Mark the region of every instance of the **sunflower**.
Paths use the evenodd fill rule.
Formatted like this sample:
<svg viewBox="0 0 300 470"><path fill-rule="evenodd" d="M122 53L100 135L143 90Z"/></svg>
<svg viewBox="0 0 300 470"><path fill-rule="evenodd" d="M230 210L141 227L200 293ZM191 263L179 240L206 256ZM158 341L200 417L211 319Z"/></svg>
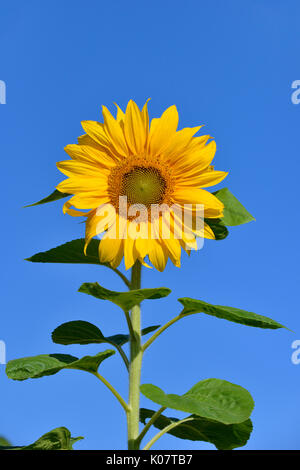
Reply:
<svg viewBox="0 0 300 470"><path fill-rule="evenodd" d="M145 259L148 255L149 260L159 271L163 271L169 258L179 268L182 248L189 253L193 249L197 249L197 237L216 238L209 225L203 222L203 218L222 218L224 206L214 195L202 188L215 185L224 179L228 173L221 171L215 171L211 164L216 150L216 144L209 135L195 136L201 127L185 128L178 131L178 113L175 105L170 107L158 118L152 119L150 126L147 105L147 101L141 111L134 101L130 100L125 113L117 105L117 115L115 119L107 108L103 106L104 123L92 121L83 121L82 126L86 133L78 138L78 144L65 146L65 150L72 159L57 163L58 169L68 177L56 187L59 191L73 195L64 205L63 211L73 216L86 216L86 241L85 250L93 237L103 234L99 247L99 257L101 262L109 263L115 269L124 257L126 270L131 268L137 259L147 266ZM203 208L201 229L196 223L199 218L198 206ZM188 215L189 224L180 218L182 212ZM161 207L170 208L167 218L166 211L160 211ZM168 225L168 236L164 236L166 226Z"/></svg>

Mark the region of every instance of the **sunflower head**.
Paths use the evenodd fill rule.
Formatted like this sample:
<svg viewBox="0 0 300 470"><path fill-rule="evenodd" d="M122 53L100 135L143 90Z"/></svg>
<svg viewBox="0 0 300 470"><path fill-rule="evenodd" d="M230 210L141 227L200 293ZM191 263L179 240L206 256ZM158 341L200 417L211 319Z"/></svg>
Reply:
<svg viewBox="0 0 300 470"><path fill-rule="evenodd" d="M117 105L117 117L113 117L106 107L103 107L104 122L83 121L82 125L85 132L78 140L78 144L68 145L65 149L71 159L57 163L58 169L68 177L56 187L60 191L74 196L64 204L64 211L73 216L86 216L86 248L93 237L103 235L99 247L99 257L101 262L108 262L114 267L118 266L124 256L126 269L131 268L137 259L147 266L145 259L147 255L150 261L160 272L164 269L169 257L176 266L180 266L181 248L189 253L193 249L197 249L196 237L215 238L209 226L204 222L204 218L218 218L223 216L223 204L212 194L203 188L215 185L224 179L227 173L222 171L215 171L211 164L216 150L216 144L209 135L195 136L201 127L187 128L178 131L178 113L175 106L171 106L157 119L152 119L150 126L146 103L141 111L132 99L128 104L125 114Z"/></svg>
<svg viewBox="0 0 300 470"><path fill-rule="evenodd" d="M120 194L127 197L129 204L142 204L148 207L156 203L160 204L164 198L166 186L166 182L161 173L158 169L152 166L148 166L141 164L136 166L132 166L129 170L123 174L121 183Z"/></svg>

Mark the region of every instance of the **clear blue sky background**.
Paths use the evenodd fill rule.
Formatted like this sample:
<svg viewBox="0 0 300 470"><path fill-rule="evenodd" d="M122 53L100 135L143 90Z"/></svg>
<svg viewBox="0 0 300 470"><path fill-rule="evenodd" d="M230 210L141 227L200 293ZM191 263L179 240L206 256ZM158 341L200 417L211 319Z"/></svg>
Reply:
<svg viewBox="0 0 300 470"><path fill-rule="evenodd" d="M163 274L146 269L143 279L143 287L169 286L174 293L168 299L144 303L143 326L165 322L181 310L176 298L184 296L196 297L213 303L239 307L269 316L288 326L293 332L255 329L200 315L192 316L175 325L155 343L145 356L142 383L154 383L170 393L183 393L199 380L211 377L226 379L248 388L257 403L253 414L254 430L246 449L300 449L299 367L291 363L291 342L300 338L299 301L299 137L300 107L291 103L291 83L299 77L299 2L293 0L163 1L56 1L11 1L1 6L1 57L0 78L7 84L7 105L0 105L1 138L2 246L2 283L0 338L7 344L7 360L44 353L67 353L79 356L99 352L97 345L64 347L51 343L50 332L62 322L81 319L95 323L108 335L125 331L125 321L117 307L76 292L83 281L96 281L108 288L121 289L122 285L110 270L89 266L27 264L23 258L83 235L85 227L75 219L62 215L62 202L26 209L21 207L50 193L61 178L54 163L65 158L63 146L74 142L81 132L80 120L100 120L102 103L113 109L114 100L124 107L131 97L141 106L148 97L152 98L149 107L152 118L175 103L180 113L180 127L206 124L205 131L215 137L217 143L216 168L230 171L226 184L256 218L256 222L231 229L228 239L219 242L207 241L201 252L183 258L182 270L169 265ZM0 366L0 431L15 444L28 444L53 427L64 426L86 439L75 445L77 449L120 449L126 447L125 419L115 399L93 376L75 371L63 371L55 376L17 383L6 378L4 366ZM127 392L126 373L116 354L102 366L102 372L125 396ZM180 440L166 435L156 444L155 449L211 449L213 445ZM143 406L152 407L151 402L143 398Z"/></svg>

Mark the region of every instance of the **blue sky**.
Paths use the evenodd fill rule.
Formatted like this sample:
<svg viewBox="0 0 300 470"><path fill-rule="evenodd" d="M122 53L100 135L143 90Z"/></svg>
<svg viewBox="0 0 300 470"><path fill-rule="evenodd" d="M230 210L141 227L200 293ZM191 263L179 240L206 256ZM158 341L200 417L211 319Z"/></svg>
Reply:
<svg viewBox="0 0 300 470"><path fill-rule="evenodd" d="M291 363L291 343L300 337L299 301L299 138L300 106L291 103L291 83L299 78L299 2L272 0L151 1L36 1L12 1L1 7L1 58L0 77L7 85L7 105L0 105L2 177L2 297L0 338L6 342L7 360L44 353L63 352L79 356L98 352L98 346L58 346L51 342L50 332L62 322L80 319L96 323L106 335L125 331L125 321L117 307L76 292L82 282L98 282L107 288L122 289L120 282L108 269L93 266L43 265L27 263L24 258L83 235L84 226L75 219L63 215L61 202L23 210L24 204L33 202L48 194L61 179L54 163L65 158L63 148L82 133L80 120L101 120L101 104L113 109L114 100L124 107L131 97L141 106L150 97L149 111L153 118L169 106L176 103L180 116L180 127L205 124L205 130L217 141L216 168L230 172L220 187L227 185L256 218L256 222L231 229L228 239L218 242L206 241L202 251L184 259L180 270L169 264L163 274L153 270L144 270L143 287L167 286L173 290L172 296L164 300L144 302L143 326L165 322L180 311L177 297L190 296L218 304L239 307L268 316L288 326L294 333L284 330L259 330L201 315L194 315L173 326L145 353L142 383L154 383L170 393L183 393L199 380L211 377L221 378L242 385L252 393L256 403L253 415L254 431L245 449L300 449L299 438L300 425L299 392L300 367ZM54 427L63 426L86 439L76 444L77 449L121 449L126 447L125 419L115 399L93 376L75 371L64 371L52 377L16 383L5 377L4 366L0 364L0 392L1 398L0 431L15 444L28 444ZM127 393L126 374L115 355L103 365L102 372L123 394ZM180 440L166 435L156 445L156 449L212 449L213 445ZM152 407L151 401L143 399L143 406Z"/></svg>

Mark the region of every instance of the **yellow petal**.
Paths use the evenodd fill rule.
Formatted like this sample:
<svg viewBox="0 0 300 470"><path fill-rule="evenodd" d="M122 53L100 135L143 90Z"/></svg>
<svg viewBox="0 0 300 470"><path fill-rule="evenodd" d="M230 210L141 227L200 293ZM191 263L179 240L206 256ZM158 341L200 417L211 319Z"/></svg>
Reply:
<svg viewBox="0 0 300 470"><path fill-rule="evenodd" d="M203 146L200 144L195 146L191 149L187 151L184 155L174 166L174 175L180 175L184 171L186 177L190 177L196 173L200 173L210 165L214 157L216 150L216 145L215 141L210 141L207 145Z"/></svg>
<svg viewBox="0 0 300 470"><path fill-rule="evenodd" d="M87 134L85 134L80 136L79 136L77 140L78 140L78 144L84 146L92 147L99 150L103 150L104 147L97 141L95 140ZM102 126L104 125L102 123L98 123ZM88 122L94 122L92 121L85 121Z"/></svg>
<svg viewBox="0 0 300 470"><path fill-rule="evenodd" d="M124 240L117 240L119 239L114 240L107 237L104 237L101 241L99 245L99 256L100 262L105 263L109 263L114 268L118 267L123 257L124 250L123 245Z"/></svg>
<svg viewBox="0 0 300 470"><path fill-rule="evenodd" d="M203 236L205 238L211 239L215 239L215 236L213 231L210 226L206 223L204 223L203 232L203 234L198 236Z"/></svg>
<svg viewBox="0 0 300 470"><path fill-rule="evenodd" d="M111 142L106 133L103 124L96 121L82 121L81 123L84 130L88 135L88 136L101 146L103 148L107 149L107 150L116 154L114 147ZM80 143L82 143L83 139L82 138Z"/></svg>
<svg viewBox="0 0 300 470"><path fill-rule="evenodd" d="M140 111L136 103L130 100L127 106L124 124L124 130L125 136L128 146L133 154L138 155L142 154L144 150L146 141L146 131L143 119Z"/></svg>
<svg viewBox="0 0 300 470"><path fill-rule="evenodd" d="M102 123L98 123L102 131L102 137L99 136L98 141L94 140L96 137L94 139L87 134L78 137L78 142L80 146L86 146L89 153L91 147L96 150L100 151L116 162L118 162L123 158L119 155L118 155L114 148L111 144L106 135ZM94 121L82 121L85 123L89 122L90 123ZM100 144L101 138L104 142ZM97 129L99 130L99 126ZM85 125L86 128L86 124Z"/></svg>
<svg viewBox="0 0 300 470"><path fill-rule="evenodd" d="M136 249L140 258L144 259L147 255L149 251L149 241L146 239L137 238L136 241Z"/></svg>
<svg viewBox="0 0 300 470"><path fill-rule="evenodd" d="M205 190L198 188L181 188L176 190L173 195L174 201L183 204L203 204L208 206L214 208L222 210L224 206L223 203L212 194Z"/></svg>
<svg viewBox="0 0 300 470"><path fill-rule="evenodd" d="M124 122L125 118L125 114L119 106L115 103L114 103L117 108L117 119L118 123Z"/></svg>
<svg viewBox="0 0 300 470"><path fill-rule="evenodd" d="M184 186L186 187L193 186L202 187L206 187L213 186L221 182L228 174L228 172L218 171L205 171L198 176L194 176L188 177L184 174L180 177L176 177L176 187Z"/></svg>
<svg viewBox="0 0 300 470"><path fill-rule="evenodd" d="M96 163L88 162L88 163L77 160L68 160L66 161L57 162L57 167L61 172L67 176L82 176L87 178L92 177L100 177L100 178L104 175L108 176L110 170L106 170L95 162Z"/></svg>
<svg viewBox="0 0 300 470"><path fill-rule="evenodd" d="M178 211L177 211L173 213L173 223L172 230L176 239L180 240L178 242L183 241L186 247L190 249L197 250L197 245L196 238L193 232L191 227L187 226L183 219L184 219L183 214L179 215Z"/></svg>
<svg viewBox="0 0 300 470"><path fill-rule="evenodd" d="M152 266L151 266L145 262L143 258L138 257L138 259L142 265L143 266L147 267L148 268L152 269Z"/></svg>
<svg viewBox="0 0 300 470"><path fill-rule="evenodd" d="M106 152L100 150L100 147L93 147L89 145L70 144L66 146L64 150L73 160L77 160L92 164L95 164L104 168L110 168L116 165L116 159Z"/></svg>
<svg viewBox="0 0 300 470"><path fill-rule="evenodd" d="M181 249L180 242L176 239L163 239L162 242L166 247L168 249L169 255L169 256L171 260L175 266L180 267Z"/></svg>
<svg viewBox="0 0 300 470"><path fill-rule="evenodd" d="M108 187L108 180L107 175L100 173L98 177L92 176L88 177L74 176L68 178L57 185L55 188L61 192L73 194L80 192L90 191L94 190L95 194L102 194L107 191Z"/></svg>
<svg viewBox="0 0 300 470"><path fill-rule="evenodd" d="M72 197L69 201L70 204L75 207L79 209L93 209L98 207L102 204L105 204L110 202L110 198L106 195L105 194L101 195L96 195L94 191L90 192L88 192L80 193Z"/></svg>
<svg viewBox="0 0 300 470"><path fill-rule="evenodd" d="M146 137L146 141L147 140L149 133L149 117L147 105L150 99L149 97L144 105L141 114L144 125Z"/></svg>
<svg viewBox="0 0 300 470"><path fill-rule="evenodd" d="M211 140L215 139L211 136L209 135L202 135L193 138L188 145L187 149L187 153L188 153L195 150L195 148L202 148L207 144L208 140L213 139Z"/></svg>
<svg viewBox="0 0 300 470"><path fill-rule="evenodd" d="M194 135L199 131L202 126L199 126L194 128L185 128L177 132L174 135L170 142L168 146L163 153L163 161L176 161L185 150Z"/></svg>
<svg viewBox="0 0 300 470"><path fill-rule="evenodd" d="M102 111L104 119L104 128L107 135L111 143L118 153L123 156L128 156L128 147L127 147L123 131L119 123L111 114L107 108L103 105Z"/></svg>
<svg viewBox="0 0 300 470"><path fill-rule="evenodd" d="M149 257L150 261L158 271L162 272L165 269L168 258L167 250L163 248L162 243L158 240L152 239L149 243Z"/></svg>
<svg viewBox="0 0 300 470"><path fill-rule="evenodd" d="M163 151L168 145L175 133L178 125L178 113L175 104L166 110L159 119L153 119L151 123L149 137L149 142L148 147L150 154L154 157L163 152Z"/></svg>
<svg viewBox="0 0 300 470"><path fill-rule="evenodd" d="M66 201L63 206L63 213L66 214L66 213L74 217L78 217L87 216L91 213L90 212L86 212L78 211L70 208L72 206L69 201Z"/></svg>
<svg viewBox="0 0 300 470"><path fill-rule="evenodd" d="M205 217L212 218L217 218L223 216L223 212L224 206L222 202L217 199L214 195L205 190L197 188L184 189L182 187L176 191L173 197L175 202L181 206L183 210L190 210L186 205L192 204L200 204L204 206L204 213ZM197 207L193 207L192 210L194 211Z"/></svg>
<svg viewBox="0 0 300 470"><path fill-rule="evenodd" d="M115 221L115 214L108 205L104 204L101 212L97 209L95 209L89 213L89 215L86 221L85 243L85 247L84 249L86 254L86 249L92 238L102 233L110 227ZM107 205L107 211L105 209Z"/></svg>
<svg viewBox="0 0 300 470"><path fill-rule="evenodd" d="M126 270L130 269L134 264L138 256L137 250L135 248L135 240L134 240L130 238L126 238L124 241L124 258L125 266Z"/></svg>
<svg viewBox="0 0 300 470"><path fill-rule="evenodd" d="M189 257L191 253L191 249L187 246L183 240L179 240L181 246L188 255Z"/></svg>

